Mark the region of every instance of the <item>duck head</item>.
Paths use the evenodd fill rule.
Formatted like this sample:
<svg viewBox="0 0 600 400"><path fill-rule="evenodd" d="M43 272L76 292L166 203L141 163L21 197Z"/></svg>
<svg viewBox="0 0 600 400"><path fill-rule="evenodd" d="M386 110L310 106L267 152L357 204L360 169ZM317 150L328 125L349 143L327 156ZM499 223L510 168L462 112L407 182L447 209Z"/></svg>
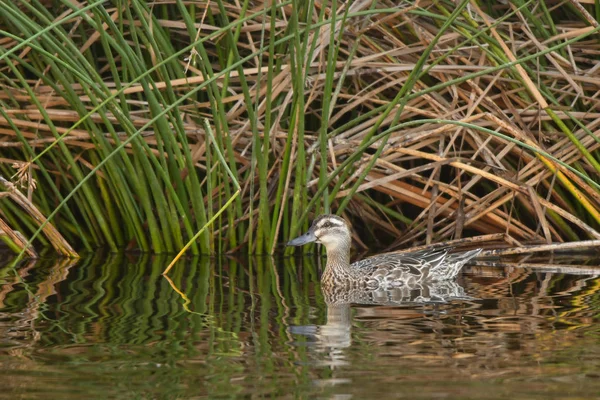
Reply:
<svg viewBox="0 0 600 400"><path fill-rule="evenodd" d="M304 234L288 242L286 246L299 246L313 242L325 245L328 252L340 248L349 249L351 241L351 231L346 221L342 218L335 215L321 215L314 220L308 231Z"/></svg>

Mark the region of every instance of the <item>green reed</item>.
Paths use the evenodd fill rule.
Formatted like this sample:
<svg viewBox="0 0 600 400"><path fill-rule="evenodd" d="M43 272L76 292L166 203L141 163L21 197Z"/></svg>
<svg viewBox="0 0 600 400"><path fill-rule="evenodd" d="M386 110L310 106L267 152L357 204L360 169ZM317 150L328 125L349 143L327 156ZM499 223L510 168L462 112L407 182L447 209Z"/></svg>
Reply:
<svg viewBox="0 0 600 400"><path fill-rule="evenodd" d="M39 0L0 4L6 42L0 48L0 79L6 88L0 102L5 137L20 145L8 147L0 164L0 175L15 176L14 162L22 163L18 174L38 183L31 200L67 239L89 250L98 247L138 249L145 252L178 253L189 244L191 254L211 254L242 250L255 254L274 253L282 242L304 229L310 216L322 212L336 212L358 217L367 214L381 225L397 222L417 227L424 214L408 212L402 204L413 200L363 186L381 173L391 173L381 161L394 156L394 146L403 138L396 125L414 129L418 119L426 127L464 118L462 114L433 116L440 110L433 108L424 115L414 114L427 96L450 103L453 90L463 90L470 82L491 81L501 73L507 93L503 101L513 107L541 102L540 130L568 139L570 151L578 156L572 161L557 149L555 155L540 144L494 132L504 127L489 128L489 120L456 123L457 141L470 155L480 150L470 141L474 132L503 144L512 143L529 152L502 160L519 178L518 166L538 157L537 174L518 184L536 186L536 197L553 196L565 212L596 230L600 225L597 136L587 127L590 95L583 89L562 95L543 76L554 73L569 56L569 47L597 35L598 27L554 43L560 21L544 6L536 10L532 1L514 1L504 14L488 10L488 26L476 10L465 11L468 2L438 1L426 10L408 1L393 9L374 2L368 9L353 10L347 3L292 0L257 6L249 0L235 6L223 0L208 3L183 3L154 6L140 0L108 7L101 1L78 7L64 0L55 8L70 14L59 18ZM540 46L515 55L514 61L501 43L512 41L504 25L524 18ZM22 231L31 244L43 228L10 202L0 199L0 216L12 229ZM512 212L523 226L521 240L540 240L532 233L541 218L522 195L516 205L499 209L498 214ZM547 210L554 240L588 238L589 232L575 229L553 210ZM499 112L499 87L468 115ZM482 174L469 173L474 188L465 195L484 202L478 176L485 176L486 167L481 167ZM461 71L469 47L476 49L480 70ZM370 72L369 55L380 70L414 66L403 74ZM422 19L437 26L433 35L422 36ZM464 172L457 171L443 183L454 187ZM561 12L584 22L586 17L567 7ZM389 162L399 168L410 169L415 160ZM410 44L423 42L422 49L412 55ZM342 147L348 132L355 132L346 150ZM441 77L438 66L457 70ZM444 192L451 204L456 190ZM416 192L428 188L412 182ZM458 39L445 45L451 34ZM433 141L427 151L436 152Z"/></svg>

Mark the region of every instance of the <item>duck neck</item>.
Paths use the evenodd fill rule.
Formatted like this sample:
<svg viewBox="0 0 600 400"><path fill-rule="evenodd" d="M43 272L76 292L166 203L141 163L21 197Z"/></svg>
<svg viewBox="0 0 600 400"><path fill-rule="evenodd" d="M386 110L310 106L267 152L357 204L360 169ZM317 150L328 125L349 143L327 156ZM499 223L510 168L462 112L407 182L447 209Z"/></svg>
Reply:
<svg viewBox="0 0 600 400"><path fill-rule="evenodd" d="M323 283L329 284L333 285L335 281L343 280L349 278L352 274L350 266L350 247L349 242L338 243L334 246L327 246L327 261L326 268L323 274L322 279Z"/></svg>

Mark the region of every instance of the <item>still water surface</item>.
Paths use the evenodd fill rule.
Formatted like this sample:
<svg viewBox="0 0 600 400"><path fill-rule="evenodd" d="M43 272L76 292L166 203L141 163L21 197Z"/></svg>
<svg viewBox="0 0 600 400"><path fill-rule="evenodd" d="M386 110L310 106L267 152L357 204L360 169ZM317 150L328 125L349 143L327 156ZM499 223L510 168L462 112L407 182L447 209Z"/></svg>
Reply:
<svg viewBox="0 0 600 400"><path fill-rule="evenodd" d="M22 263L16 270L8 267L11 257L3 256L0 283L0 398L49 399L112 398L139 399L234 398L411 399L569 399L600 398L600 269L586 268L556 269L514 266L503 267L467 266L456 284L408 293L377 293L369 299L386 305L347 305L341 295L323 293L318 283L318 266L315 260L269 259L197 259L180 262L171 273L172 283L160 275L170 259L135 255L95 255L78 261L44 260Z"/></svg>

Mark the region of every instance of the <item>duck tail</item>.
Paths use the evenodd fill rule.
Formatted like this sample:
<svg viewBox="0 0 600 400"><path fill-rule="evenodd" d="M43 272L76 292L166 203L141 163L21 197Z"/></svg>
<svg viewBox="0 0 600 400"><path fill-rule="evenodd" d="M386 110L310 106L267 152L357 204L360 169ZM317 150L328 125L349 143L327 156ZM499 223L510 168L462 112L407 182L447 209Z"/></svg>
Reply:
<svg viewBox="0 0 600 400"><path fill-rule="evenodd" d="M451 254L448 255L448 258L454 262L461 263L464 265L466 263L470 260L476 257L483 250L480 248L478 249L472 250L464 252Z"/></svg>
<svg viewBox="0 0 600 400"><path fill-rule="evenodd" d="M451 279L455 277L466 263L477 256L483 249L477 249L468 251L459 253L449 254L447 260L447 265L451 268L448 268L452 271L448 271L448 279Z"/></svg>

